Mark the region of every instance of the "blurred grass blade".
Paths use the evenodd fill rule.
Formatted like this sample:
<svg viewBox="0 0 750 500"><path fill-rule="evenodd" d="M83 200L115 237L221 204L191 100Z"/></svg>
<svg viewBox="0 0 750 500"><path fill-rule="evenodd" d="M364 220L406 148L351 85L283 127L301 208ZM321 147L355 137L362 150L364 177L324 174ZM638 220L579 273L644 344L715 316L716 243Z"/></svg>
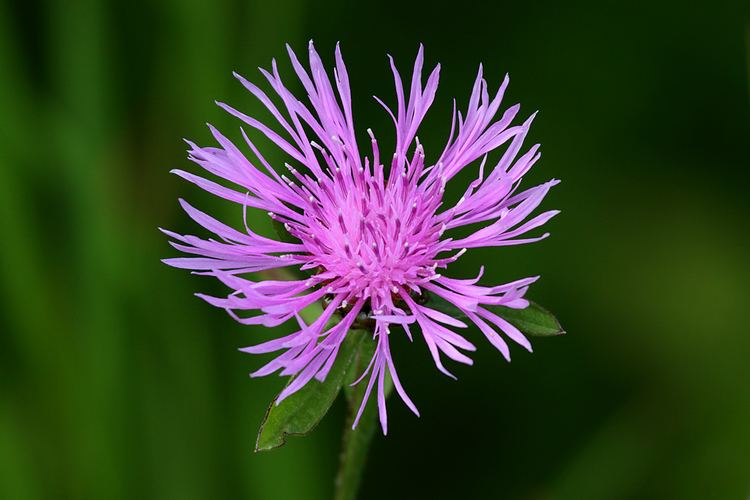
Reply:
<svg viewBox="0 0 750 500"><path fill-rule="evenodd" d="M529 301L529 306L524 309L517 309L501 306L482 305L482 307L491 311L507 321L517 328L525 335L539 337L559 336L566 333L557 319L552 313L533 301ZM427 299L426 306L449 315L457 319L465 319L466 315L456 306L435 294L431 294Z"/></svg>
<svg viewBox="0 0 750 500"><path fill-rule="evenodd" d="M274 218L272 223L279 240L280 241L288 243L300 243L300 240L291 235L286 228L284 224L275 218Z"/></svg>
<svg viewBox="0 0 750 500"><path fill-rule="evenodd" d="M335 362L323 383L312 379L303 388L276 405L276 399L272 402L267 411L260 428L255 448L256 452L269 450L282 446L286 441L286 437L290 435L304 435L312 431L326 414L336 398L342 386L347 379L347 375L360 345L367 335L352 330L347 335L339 351Z"/></svg>

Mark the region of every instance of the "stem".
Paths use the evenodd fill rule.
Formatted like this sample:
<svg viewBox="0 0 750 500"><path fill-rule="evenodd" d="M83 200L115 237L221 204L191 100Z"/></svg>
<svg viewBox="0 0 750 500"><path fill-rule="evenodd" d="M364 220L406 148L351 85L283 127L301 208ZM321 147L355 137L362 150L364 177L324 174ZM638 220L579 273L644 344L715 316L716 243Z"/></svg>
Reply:
<svg viewBox="0 0 750 500"><path fill-rule="evenodd" d="M348 410L343 431L339 461L339 466L335 482L334 500L356 500L357 494L361 481L366 463L369 449L374 435L378 427L378 411L376 397L371 397L367 404L359 421L356 429L351 429L366 389L367 381L363 380L353 388L349 386L367 367L375 351L375 341L371 338L372 333L366 331L362 333L367 336L359 346L356 359L350 371L350 378L344 388ZM387 375L385 382L385 397L387 398L393 388L392 379Z"/></svg>
<svg viewBox="0 0 750 500"><path fill-rule="evenodd" d="M334 500L355 500L366 463L370 444L377 428L377 411L369 402L355 430L351 428L360 401L350 396L348 413L343 431L339 461L339 466L335 482L335 489ZM361 391L351 391L356 394Z"/></svg>

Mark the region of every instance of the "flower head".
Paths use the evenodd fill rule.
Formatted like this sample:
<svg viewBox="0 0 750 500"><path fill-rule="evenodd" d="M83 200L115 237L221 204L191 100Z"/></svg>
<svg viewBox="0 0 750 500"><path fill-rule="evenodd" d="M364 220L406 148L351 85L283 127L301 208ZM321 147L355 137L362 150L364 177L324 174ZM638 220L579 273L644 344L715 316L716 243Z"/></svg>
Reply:
<svg viewBox="0 0 750 500"><path fill-rule="evenodd" d="M310 102L299 101L281 80L274 60L271 71L260 70L277 96L275 100L240 75L234 75L268 109L278 123L275 129L223 103L218 105L267 137L289 158L284 169L276 169L242 130L251 158L211 126L218 147L200 147L190 142L189 158L210 173L232 184L232 188L180 170L174 172L211 193L242 206L263 210L289 232L289 241L279 241L256 234L246 224L242 230L234 229L181 201L189 216L222 241L167 232L175 248L194 256L165 260L170 265L215 276L233 291L227 297L200 296L212 305L226 309L239 323L275 326L291 320L300 324L295 333L241 350L251 353L282 352L277 357L251 375L262 376L277 372L295 377L276 400L281 401L313 379L324 380L344 339L359 316L369 318L377 345L374 356L360 379L367 387L360 414L376 382L381 426L387 430L384 388L385 375L390 374L397 392L412 412L419 413L399 381L389 346L390 325L399 324L410 339L416 324L439 371L454 377L442 364L441 355L464 364L473 363L464 351L475 351L474 345L453 329L467 328L467 324L435 309L420 299L431 293L459 308L509 361L509 348L500 333L531 351L529 342L514 326L489 310L487 306L526 307L525 292L537 276L497 286L478 286L483 271L474 279L448 278L442 271L471 248L513 245L538 241L549 235L523 236L558 213L552 210L529 218L556 180L519 192L521 178L540 157L539 144L519 153L534 116L519 125L511 125L519 110L518 104L498 113L508 81L507 76L492 97L480 67L465 114L455 110L446 147L438 154L427 154L416 133L434 98L438 86L439 64L422 85L423 50L420 46L408 88L391 60L396 90L395 112L377 98L395 124L395 152L382 152L371 129L367 156L363 156L355 133L348 76L338 45L332 81L311 42L309 46L309 72L289 47L289 57ZM463 169L478 161L478 175L453 206L444 206L445 185ZM310 272L309 277L287 281L250 279L247 274L290 266ZM311 325L301 319L301 310L323 299L324 311ZM452 229L472 225L469 236L453 237ZM488 163L489 153L506 144L499 157ZM335 314L341 320L330 326Z"/></svg>

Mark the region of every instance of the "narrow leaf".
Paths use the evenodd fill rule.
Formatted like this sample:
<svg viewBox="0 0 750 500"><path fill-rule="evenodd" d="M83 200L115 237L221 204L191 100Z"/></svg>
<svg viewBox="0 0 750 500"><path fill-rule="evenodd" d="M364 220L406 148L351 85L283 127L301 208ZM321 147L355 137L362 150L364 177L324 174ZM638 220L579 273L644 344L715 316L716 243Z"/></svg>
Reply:
<svg viewBox="0 0 750 500"><path fill-rule="evenodd" d="M543 337L561 335L566 333L555 316L543 307L529 300L529 306L524 309L515 309L502 306L494 306L482 305L482 306L508 321L526 335ZM456 306L441 297L431 293L425 302L426 306L447 314L456 319L465 319L466 315Z"/></svg>
<svg viewBox="0 0 750 500"><path fill-rule="evenodd" d="M524 309L515 309L502 306L488 306L487 308L499 316L511 323L523 333L530 336L558 336L566 333L557 319L553 314L539 305L530 301L529 306Z"/></svg>
<svg viewBox="0 0 750 500"><path fill-rule="evenodd" d="M347 375L360 345L365 335L352 330L347 335L339 351L335 362L324 382L320 382L315 379L310 380L303 388L276 405L276 399L272 402L267 411L261 425L256 443L255 451L264 451L273 449L285 444L287 435L304 435L312 431L326 414L337 396L343 384L347 379Z"/></svg>
<svg viewBox="0 0 750 500"><path fill-rule="evenodd" d="M463 311L450 302L435 294L426 295L425 306L448 315L456 319L466 319L467 317Z"/></svg>

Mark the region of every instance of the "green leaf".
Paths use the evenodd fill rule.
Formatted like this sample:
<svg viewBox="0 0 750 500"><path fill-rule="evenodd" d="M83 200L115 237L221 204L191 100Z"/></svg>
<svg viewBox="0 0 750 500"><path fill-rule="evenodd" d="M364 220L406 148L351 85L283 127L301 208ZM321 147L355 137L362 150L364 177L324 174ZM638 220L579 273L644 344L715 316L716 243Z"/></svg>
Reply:
<svg viewBox="0 0 750 500"><path fill-rule="evenodd" d="M339 393L342 386L347 379L347 375L358 351L359 347L366 335L361 332L352 330L347 335L339 351L335 362L324 382L320 382L315 379L311 380L301 389L277 405L275 398L268 409L260 428L255 448L255 452L270 450L285 444L287 435L304 435L313 430L328 411Z"/></svg>
<svg viewBox="0 0 750 500"><path fill-rule="evenodd" d="M566 333L557 319L553 314L541 306L533 302L529 301L529 306L524 309L515 309L502 306L486 306L487 308L513 325L526 335L544 337L561 335Z"/></svg>
<svg viewBox="0 0 750 500"><path fill-rule="evenodd" d="M425 291L423 293L425 298L418 303L423 303L425 306L448 315L456 319L466 319L467 317L463 311L450 302L435 294L429 294Z"/></svg>
<svg viewBox="0 0 750 500"><path fill-rule="evenodd" d="M482 306L506 320L517 328L525 335L542 337L562 335L566 333L555 316L543 307L529 300L529 306L524 309L515 309L502 306ZM444 313L456 319L465 319L466 315L456 306L436 294L430 294L425 301L426 306Z"/></svg>

